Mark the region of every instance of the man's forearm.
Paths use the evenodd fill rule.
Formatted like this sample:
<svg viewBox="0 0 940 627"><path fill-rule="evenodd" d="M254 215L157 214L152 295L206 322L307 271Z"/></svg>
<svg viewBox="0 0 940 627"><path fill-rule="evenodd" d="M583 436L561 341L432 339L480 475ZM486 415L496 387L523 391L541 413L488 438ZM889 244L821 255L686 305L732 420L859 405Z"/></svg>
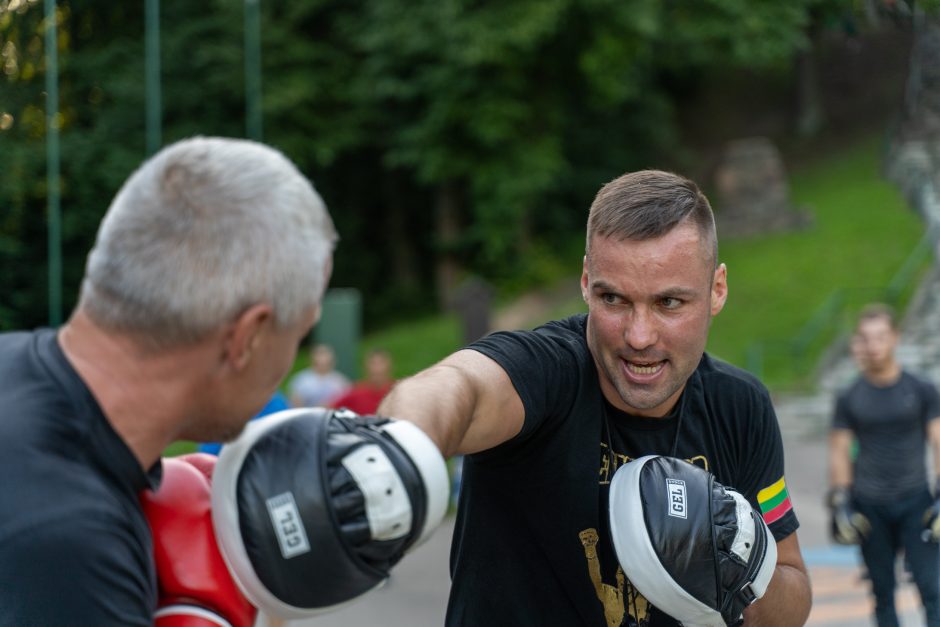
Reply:
<svg viewBox="0 0 940 627"><path fill-rule="evenodd" d="M378 407L379 414L411 421L421 428L439 448L446 459L455 454L468 427L473 408L470 390L457 371L446 366L437 366L397 383Z"/></svg>
<svg viewBox="0 0 940 627"><path fill-rule="evenodd" d="M424 430L438 446L445 457L482 451L498 445L515 436L522 428L525 414L522 402L506 372L493 360L474 350L461 350L428 369L404 380L394 387L378 409L381 414L411 421Z"/></svg>
<svg viewBox="0 0 940 627"><path fill-rule="evenodd" d="M928 437L932 452L934 473L934 477L940 478L940 417L936 417L928 422Z"/></svg>
<svg viewBox="0 0 940 627"><path fill-rule="evenodd" d="M810 582L807 573L794 566L778 565L767 591L763 597L744 611L744 624L749 627L784 627L804 625L811 609L812 597Z"/></svg>
<svg viewBox="0 0 940 627"><path fill-rule="evenodd" d="M851 456L851 448L854 436L850 430L832 430L829 439L829 472L830 486L842 488L851 486L853 478Z"/></svg>

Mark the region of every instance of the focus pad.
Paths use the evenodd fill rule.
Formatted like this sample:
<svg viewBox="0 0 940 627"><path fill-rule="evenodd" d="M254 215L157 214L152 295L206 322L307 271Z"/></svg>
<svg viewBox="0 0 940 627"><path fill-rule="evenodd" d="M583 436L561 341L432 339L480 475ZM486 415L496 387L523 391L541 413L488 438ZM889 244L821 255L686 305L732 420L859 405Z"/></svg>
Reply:
<svg viewBox="0 0 940 627"><path fill-rule="evenodd" d="M761 518L741 495L717 482L710 473L683 460L660 456L646 456L621 466L615 474L610 487L610 525L615 551L625 574L641 594L655 606L687 626L718 626L739 624L744 608L765 593L776 562L775 541Z"/></svg>
<svg viewBox="0 0 940 627"><path fill-rule="evenodd" d="M386 581L389 570L417 536L414 527L423 524L422 490L414 465L371 424L362 424L348 413L314 407L280 412L249 423L239 439L223 447L213 480L213 519L222 552L245 595L266 614L286 619L309 617L338 608ZM397 489L382 509L403 522L402 534L382 540L370 534L369 508L349 460L359 457L381 460L387 476L407 485L404 495Z"/></svg>

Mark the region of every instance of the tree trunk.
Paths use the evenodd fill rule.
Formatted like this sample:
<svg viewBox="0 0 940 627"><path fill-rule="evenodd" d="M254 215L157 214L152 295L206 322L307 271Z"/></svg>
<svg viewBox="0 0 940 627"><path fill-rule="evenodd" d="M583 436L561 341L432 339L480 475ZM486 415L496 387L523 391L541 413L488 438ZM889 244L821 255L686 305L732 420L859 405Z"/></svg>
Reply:
<svg viewBox="0 0 940 627"><path fill-rule="evenodd" d="M824 108L820 89L816 56L819 44L818 26L810 26L808 37L810 43L807 48L798 52L796 57L797 95L796 130L799 137L804 138L811 138L816 136L822 128L824 123Z"/></svg>
<svg viewBox="0 0 940 627"><path fill-rule="evenodd" d="M386 178L385 191L388 202L388 234L392 265L391 272L394 283L408 290L416 287L419 283L413 241L414 234L408 230L408 215L404 203L409 199L407 195L396 182L401 177L392 176Z"/></svg>
<svg viewBox="0 0 940 627"><path fill-rule="evenodd" d="M902 133L906 135L916 135L935 137L940 133L940 21L918 13L915 20L915 35L905 96L905 112Z"/></svg>
<svg viewBox="0 0 940 627"><path fill-rule="evenodd" d="M457 259L456 250L460 233L460 193L458 185L453 181L446 181L437 187L435 205L435 224L437 251L435 262L435 280L439 306L443 310L448 309L452 303L452 297L460 276L460 265Z"/></svg>

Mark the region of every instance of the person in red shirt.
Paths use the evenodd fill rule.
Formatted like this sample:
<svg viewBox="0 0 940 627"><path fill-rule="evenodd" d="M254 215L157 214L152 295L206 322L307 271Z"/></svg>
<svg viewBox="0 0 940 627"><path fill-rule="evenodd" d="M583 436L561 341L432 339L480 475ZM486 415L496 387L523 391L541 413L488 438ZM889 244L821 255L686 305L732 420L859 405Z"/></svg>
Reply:
<svg viewBox="0 0 940 627"><path fill-rule="evenodd" d="M355 383L351 388L332 399L327 405L334 408L346 408L360 415L375 414L381 401L390 390L395 382L392 373L392 358L386 350L376 349L368 353L365 360L365 368L366 374L364 379Z"/></svg>

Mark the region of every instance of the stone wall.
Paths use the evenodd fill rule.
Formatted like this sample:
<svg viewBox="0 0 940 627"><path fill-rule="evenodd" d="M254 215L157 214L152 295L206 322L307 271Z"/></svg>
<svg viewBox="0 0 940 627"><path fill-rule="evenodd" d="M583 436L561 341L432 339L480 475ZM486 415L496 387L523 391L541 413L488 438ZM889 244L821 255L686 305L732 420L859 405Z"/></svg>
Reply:
<svg viewBox="0 0 940 627"><path fill-rule="evenodd" d="M912 208L919 213L937 245L940 241L940 22L921 15L915 18L915 33L902 112L889 135L885 163L885 175L897 185Z"/></svg>

